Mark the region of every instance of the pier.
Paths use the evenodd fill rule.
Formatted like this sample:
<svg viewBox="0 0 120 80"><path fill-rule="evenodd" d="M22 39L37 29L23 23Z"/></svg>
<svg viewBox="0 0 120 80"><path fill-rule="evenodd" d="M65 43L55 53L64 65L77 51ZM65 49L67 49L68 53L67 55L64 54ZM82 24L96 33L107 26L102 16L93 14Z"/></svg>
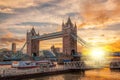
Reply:
<svg viewBox="0 0 120 80"><path fill-rule="evenodd" d="M26 78L37 77L51 75L58 74L67 73L72 71L73 72L82 72L84 74L86 69L90 69L90 67L88 68L89 67L85 67L84 63L80 61L76 61L72 62L65 62L64 65L59 65L55 67L50 67L40 68L42 67L28 69L24 69L10 68L5 68L0 70L1 73L0 74L1 78L0 76L0 80L19 80L19 77L21 80L21 78L25 79Z"/></svg>

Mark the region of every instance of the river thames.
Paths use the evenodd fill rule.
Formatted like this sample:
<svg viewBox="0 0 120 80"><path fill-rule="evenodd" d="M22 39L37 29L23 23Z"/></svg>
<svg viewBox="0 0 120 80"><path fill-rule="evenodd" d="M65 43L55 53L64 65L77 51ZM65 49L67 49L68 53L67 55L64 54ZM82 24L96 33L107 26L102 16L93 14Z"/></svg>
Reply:
<svg viewBox="0 0 120 80"><path fill-rule="evenodd" d="M120 70L118 71L112 71L107 68L103 68L105 69L89 70L84 73L86 74L78 73L70 73L57 75L49 76L42 77L31 79L23 79L26 80L120 80Z"/></svg>

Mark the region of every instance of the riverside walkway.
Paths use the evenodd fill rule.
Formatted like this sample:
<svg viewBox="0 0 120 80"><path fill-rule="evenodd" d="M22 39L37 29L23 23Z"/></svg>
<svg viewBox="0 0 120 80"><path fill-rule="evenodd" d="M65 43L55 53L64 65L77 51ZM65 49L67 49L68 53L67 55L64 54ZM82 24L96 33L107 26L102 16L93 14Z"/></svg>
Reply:
<svg viewBox="0 0 120 80"><path fill-rule="evenodd" d="M98 69L98 68L87 66L86 65L83 61L74 61L72 62L65 62L64 65L56 65L56 67L46 67L42 68L44 67L32 68L21 69L13 68L1 68L0 71L0 80L19 80L29 78L40 77L44 76L53 75L65 73L74 72L82 72L84 75L86 69L87 70L94 69ZM120 69L120 64L119 62L114 64L112 62L110 65L109 68L116 69ZM104 67L99 67L102 68L106 68ZM119 65L117 66L113 66L115 65ZM111 64L112 64L113 64L112 66Z"/></svg>
<svg viewBox="0 0 120 80"><path fill-rule="evenodd" d="M10 68L6 68L0 69L0 77L1 75L0 80L18 80L22 78L25 79L23 78L28 78L37 76L41 77L39 76L53 75L54 74L58 74L74 71L80 71L84 73L85 69L89 69L89 68L85 66L84 62L79 61L76 61L72 62L65 62L64 65L60 65L59 67L59 65L55 67L51 67L41 68L42 67L34 68L24 69Z"/></svg>

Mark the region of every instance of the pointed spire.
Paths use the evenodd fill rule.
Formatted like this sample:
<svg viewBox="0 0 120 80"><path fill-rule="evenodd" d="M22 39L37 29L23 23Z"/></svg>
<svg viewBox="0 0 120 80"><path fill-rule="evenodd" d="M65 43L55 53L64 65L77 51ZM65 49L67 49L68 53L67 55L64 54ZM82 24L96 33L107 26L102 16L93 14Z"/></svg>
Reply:
<svg viewBox="0 0 120 80"><path fill-rule="evenodd" d="M75 21L75 23L75 29L77 26Z"/></svg>
<svg viewBox="0 0 120 80"><path fill-rule="evenodd" d="M31 30L32 35L33 34L36 34L34 27L34 25Z"/></svg>
<svg viewBox="0 0 120 80"><path fill-rule="evenodd" d="M33 31L34 27L32 27L31 29L31 33Z"/></svg>
<svg viewBox="0 0 120 80"><path fill-rule="evenodd" d="M32 30L32 31L35 30L33 25Z"/></svg>
<svg viewBox="0 0 120 80"><path fill-rule="evenodd" d="M52 44L51 49L54 49L56 47L53 45Z"/></svg>
<svg viewBox="0 0 120 80"><path fill-rule="evenodd" d="M67 23L71 23L71 18L69 16L68 19Z"/></svg>
<svg viewBox="0 0 120 80"><path fill-rule="evenodd" d="M62 21L62 26L64 26L64 21Z"/></svg>

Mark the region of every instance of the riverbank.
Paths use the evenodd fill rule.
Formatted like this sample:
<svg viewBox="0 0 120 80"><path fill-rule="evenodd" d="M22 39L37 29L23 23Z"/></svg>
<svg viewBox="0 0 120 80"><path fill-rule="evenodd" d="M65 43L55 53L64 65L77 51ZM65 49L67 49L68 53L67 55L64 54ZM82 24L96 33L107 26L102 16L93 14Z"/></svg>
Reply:
<svg viewBox="0 0 120 80"><path fill-rule="evenodd" d="M76 61L74 62L65 63L65 64L61 66L62 65L59 65L55 67L45 67L41 68L41 67L36 68L32 68L28 69L30 68L23 69L11 68L7 68L1 69L1 75L0 80L18 80L22 78L23 79L36 77L45 76L59 74L67 73L72 72L82 72L84 74L86 69L89 69L83 65L85 64L81 64L83 63L79 61Z"/></svg>
<svg viewBox="0 0 120 80"><path fill-rule="evenodd" d="M28 79L32 78L43 77L48 76L62 74L69 73L73 72L71 73L76 72L82 72L80 73L85 74L85 72L84 71L80 69L75 69L77 70L73 69L69 69L67 70L62 70L49 72L36 73L32 74L28 74L20 75L12 76L0 77L0 80L15 80Z"/></svg>

